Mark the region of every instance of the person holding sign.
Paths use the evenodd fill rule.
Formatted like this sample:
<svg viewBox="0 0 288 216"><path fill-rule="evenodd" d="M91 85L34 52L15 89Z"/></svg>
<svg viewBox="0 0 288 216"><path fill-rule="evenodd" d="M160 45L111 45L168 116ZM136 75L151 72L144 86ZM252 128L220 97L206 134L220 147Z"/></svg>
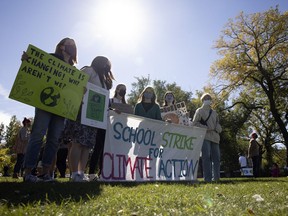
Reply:
<svg viewBox="0 0 288 216"><path fill-rule="evenodd" d="M30 138L25 156L24 163L25 172L24 177L25 182L52 181L53 179L49 173L52 163L55 158L58 148L59 144L58 140L60 135L63 130L64 126L64 117L36 108L35 111L35 115ZM77 63L77 50L76 45L73 39L69 38L64 38L57 44L56 49L54 54L50 54L61 60L73 66L73 65ZM42 174L38 177L31 174L32 169L36 167L37 161L38 156L42 145L43 139L46 134L46 142L43 154L42 164L43 166ZM23 61L28 60L30 57L24 52L21 59Z"/></svg>
<svg viewBox="0 0 288 216"><path fill-rule="evenodd" d="M116 87L113 98L110 99L110 104L116 103L121 104L121 103L123 104L127 104L125 97L126 93L126 86L123 84L118 84Z"/></svg>
<svg viewBox="0 0 288 216"><path fill-rule="evenodd" d="M174 92L168 91L164 94L164 104L163 106L165 107L170 106L175 104L175 95L172 93Z"/></svg>
<svg viewBox="0 0 288 216"><path fill-rule="evenodd" d="M91 181L98 180L99 176L101 175L103 158L103 152L104 148L106 131L105 129L100 129L100 127L97 131L96 140L95 146L94 146L92 155L91 156L89 166L89 180ZM116 87L114 95L109 101L110 108L115 104L127 104L126 101L125 97L126 93L126 86L123 84L118 84ZM115 109L114 109L118 114L122 111ZM95 171L96 173L96 168L98 168L98 171L96 175Z"/></svg>
<svg viewBox="0 0 288 216"><path fill-rule="evenodd" d="M97 129L96 127L92 127L87 125L81 124L81 109L76 121L68 120L66 125L65 132L66 136L70 137L72 144L69 155L70 166L71 176L71 181L76 182L84 182L89 180L85 177L84 173L88 160L89 156L89 152L94 146L96 141ZM88 82L101 87L108 90L112 89L112 81L115 79L111 71L111 63L108 58L102 56L98 56L92 61L91 66L86 66L80 69L90 76ZM96 103L99 102L99 98L93 98ZM99 145L103 145L100 142ZM98 145L98 143L95 144Z"/></svg>
<svg viewBox="0 0 288 216"><path fill-rule="evenodd" d="M220 137L219 133L221 133L222 129L221 125L220 125L218 116L215 110L212 110L211 106L212 102L212 98L210 94L206 93L202 95L201 99L203 103L201 107L197 109L193 118L192 126L202 127L207 129L202 148L202 161L204 180L205 182L218 181L220 178L220 149L219 147ZM213 167L213 172L211 171Z"/></svg>
<svg viewBox="0 0 288 216"><path fill-rule="evenodd" d="M154 90L152 87L148 86L142 91L139 97L138 102L135 107L134 112L135 115L141 116L147 118L159 120L162 120L160 109L160 108L156 101L156 95Z"/></svg>

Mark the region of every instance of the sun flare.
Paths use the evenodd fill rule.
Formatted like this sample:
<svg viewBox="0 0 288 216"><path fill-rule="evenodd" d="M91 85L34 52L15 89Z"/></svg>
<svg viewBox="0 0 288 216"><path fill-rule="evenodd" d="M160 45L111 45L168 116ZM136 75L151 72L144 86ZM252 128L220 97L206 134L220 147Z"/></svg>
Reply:
<svg viewBox="0 0 288 216"><path fill-rule="evenodd" d="M110 43L114 46L119 46L117 47L135 45L140 42L141 38L144 34L145 30L145 20L144 13L139 4L138 6L136 1L127 0L121 1L103 1L101 5L99 5L95 19L97 26L97 30L101 36L106 39L106 41Z"/></svg>

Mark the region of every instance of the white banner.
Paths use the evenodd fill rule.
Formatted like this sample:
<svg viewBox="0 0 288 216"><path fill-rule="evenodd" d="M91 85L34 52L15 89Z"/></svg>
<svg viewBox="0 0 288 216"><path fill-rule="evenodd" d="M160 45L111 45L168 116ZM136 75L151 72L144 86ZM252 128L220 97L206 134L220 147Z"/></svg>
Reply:
<svg viewBox="0 0 288 216"><path fill-rule="evenodd" d="M86 86L87 90L83 98L83 101L81 117L81 124L88 125L88 126L100 128L105 129L107 128L107 120L109 97L109 91L105 89L88 82Z"/></svg>
<svg viewBox="0 0 288 216"><path fill-rule="evenodd" d="M200 153L205 135L206 129L195 127L190 127L168 123L162 121L149 119L123 113L119 115L110 110L106 134L104 151L103 156L103 166L101 180L106 181L147 181L164 180L162 181L196 180Z"/></svg>

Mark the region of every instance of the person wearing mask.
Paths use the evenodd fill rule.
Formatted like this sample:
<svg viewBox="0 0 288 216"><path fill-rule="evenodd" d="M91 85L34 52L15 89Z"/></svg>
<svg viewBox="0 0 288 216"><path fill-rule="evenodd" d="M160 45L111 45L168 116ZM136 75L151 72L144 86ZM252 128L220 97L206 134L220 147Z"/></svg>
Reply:
<svg viewBox="0 0 288 216"><path fill-rule="evenodd" d="M36 108L35 111L35 115L30 138L25 156L24 163L25 172L24 179L25 182L51 181L55 180L50 176L50 171L52 163L55 159L59 144L58 140L62 131L64 127L64 117ZM57 58L73 66L73 65L77 63L77 50L76 45L74 40L70 38L64 38L57 44L56 48L55 53L51 54ZM31 173L32 169L36 167L39 153L42 145L43 139L46 134L46 142L45 147L43 152L42 165L43 167L42 172L39 176L35 176ZM24 52L21 59L23 61L29 59L28 55Z"/></svg>
<svg viewBox="0 0 288 216"><path fill-rule="evenodd" d="M117 103L127 104L125 97L126 93L126 86L123 84L118 84L116 87L113 98L110 99L110 104Z"/></svg>
<svg viewBox="0 0 288 216"><path fill-rule="evenodd" d="M101 175L103 163L103 153L105 141L106 131L105 129L100 129L100 127L97 131L96 138L96 142L90 159L89 166L89 181L94 181L98 180L100 175ZM112 97L109 101L109 105L111 106L114 104L127 104L126 101L125 97L126 93L126 86L123 84L118 84L116 87L113 98ZM117 114L121 112L115 110ZM97 169L97 174L96 172Z"/></svg>
<svg viewBox="0 0 288 216"><path fill-rule="evenodd" d="M203 104L200 108L197 109L193 118L192 125L195 126L205 128L207 129L205 137L203 142L202 149L202 164L204 180L205 182L209 182L213 181L217 182L220 178L220 147L219 149L220 135L218 135L222 132L222 128L220 124L217 112L211 108L212 98L210 94L206 93L202 95L201 100Z"/></svg>
<svg viewBox="0 0 288 216"><path fill-rule="evenodd" d="M30 136L30 131L31 121L25 117L23 121L22 122L23 126L19 131L17 135L15 144L13 148L13 149L17 155L17 159L14 167L13 178L17 178L18 179L20 175L20 171L22 168L25 154L27 146Z"/></svg>
<svg viewBox="0 0 288 216"><path fill-rule="evenodd" d="M138 97L138 102L135 107L134 110L134 114L140 116L147 118L158 120L162 120L160 108L157 102L157 100L155 92L153 88L149 86L148 86L141 92L139 98Z"/></svg>
<svg viewBox="0 0 288 216"><path fill-rule="evenodd" d="M255 132L251 134L251 138L249 143L248 152L248 158L251 158L252 160L253 172L253 176L255 177L259 177L260 168L259 145L259 144L256 139L258 138L258 136Z"/></svg>
<svg viewBox="0 0 288 216"><path fill-rule="evenodd" d="M164 94L164 105L163 105L164 107L174 105L175 103L175 97L173 93L174 92L168 91Z"/></svg>
<svg viewBox="0 0 288 216"><path fill-rule="evenodd" d="M89 153L91 149L95 146L96 139L96 135L100 133L98 128L93 127L81 124L81 112L80 110L76 121L68 120L65 130L65 136L70 137L72 145L69 154L69 163L71 171L71 181L76 182L84 182L89 180L84 174L85 169L89 158ZM103 56L96 56L90 66L84 66L81 70L90 76L88 82L108 90L112 89L112 82L114 79L113 75L111 71L111 63L109 59ZM103 145L100 142L99 145Z"/></svg>

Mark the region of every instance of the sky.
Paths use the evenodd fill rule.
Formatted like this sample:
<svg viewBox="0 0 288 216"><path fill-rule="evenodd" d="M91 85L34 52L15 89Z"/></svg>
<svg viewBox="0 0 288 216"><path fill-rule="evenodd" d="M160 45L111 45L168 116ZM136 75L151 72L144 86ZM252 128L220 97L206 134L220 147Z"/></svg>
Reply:
<svg viewBox="0 0 288 216"><path fill-rule="evenodd" d="M1 29L0 40L1 49L0 56L1 75L0 84L0 123L8 125L12 116L16 115L17 119L22 121L24 117L34 117L34 107L9 99L9 94L20 66L22 53L31 44L49 53L53 53L58 42L65 37L73 38L76 42L78 53L78 64L75 66L79 69L90 64L95 57L100 55L108 57L112 64L112 71L116 80L112 86L116 87L120 82L126 84L128 94L131 90L131 83L136 82L136 77L140 78L149 76L151 80L161 80L179 85L185 91L191 91L194 95L196 90L201 90L210 82L209 71L213 62L220 58L213 46L230 18L234 19L242 11L247 14L265 11L278 5L281 12L288 11L288 0L282 0L81 0L51 0L47 1L33 0L0 0L0 25Z"/></svg>

